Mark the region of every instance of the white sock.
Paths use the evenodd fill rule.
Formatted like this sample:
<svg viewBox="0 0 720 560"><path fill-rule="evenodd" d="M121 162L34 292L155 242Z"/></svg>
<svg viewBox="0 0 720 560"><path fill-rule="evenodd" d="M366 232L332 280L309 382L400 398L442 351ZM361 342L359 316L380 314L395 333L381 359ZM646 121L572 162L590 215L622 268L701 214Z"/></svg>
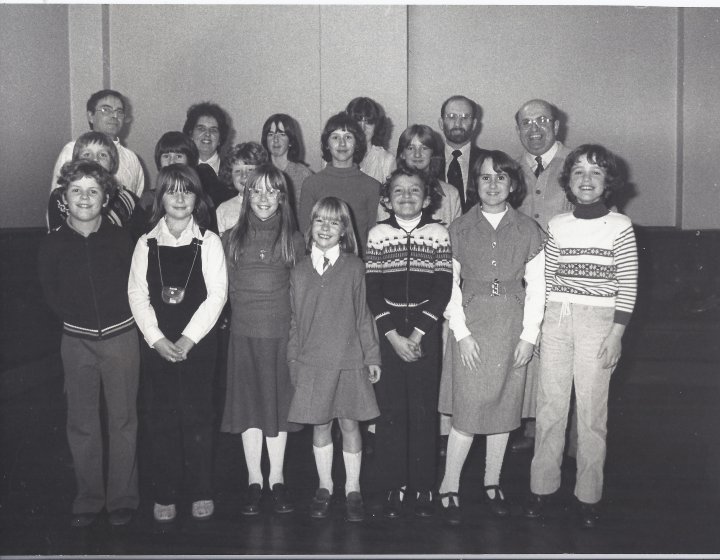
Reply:
<svg viewBox="0 0 720 560"><path fill-rule="evenodd" d="M262 444L263 439L261 430L257 428L251 428L242 433L243 448L248 472L248 485L258 483L262 488L263 484L263 478L261 468Z"/></svg>
<svg viewBox="0 0 720 560"><path fill-rule="evenodd" d="M486 450L486 461L484 482L485 486L492 486L499 485L501 471L509 436L509 433L487 435ZM491 490L488 495L491 499L495 497L495 490Z"/></svg>
<svg viewBox="0 0 720 560"><path fill-rule="evenodd" d="M332 495L333 491L332 470L333 454L334 448L332 443L331 443L323 447L312 446L319 478L319 488L327 488Z"/></svg>
<svg viewBox="0 0 720 560"><path fill-rule="evenodd" d="M368 424L367 429L368 432L374 434L376 433L376 425L374 422L370 424Z"/></svg>
<svg viewBox="0 0 720 560"><path fill-rule="evenodd" d="M360 492L360 483L359 481L362 456L362 452L355 453L343 451L343 457L346 474L346 482L345 489L346 495L353 491Z"/></svg>
<svg viewBox="0 0 720 560"><path fill-rule="evenodd" d="M459 433L453 428L451 428L448 439L448 443L446 455L446 464L445 473L439 489L439 493L454 492L458 492L461 472L474 438L472 435L468 436ZM449 499L444 497L443 504L448 505Z"/></svg>
<svg viewBox="0 0 720 560"><path fill-rule="evenodd" d="M266 437L265 439L268 451L270 467L269 480L269 485L271 489L276 483L284 483L283 469L284 465L284 460L287 438L287 432L278 432L277 437Z"/></svg>

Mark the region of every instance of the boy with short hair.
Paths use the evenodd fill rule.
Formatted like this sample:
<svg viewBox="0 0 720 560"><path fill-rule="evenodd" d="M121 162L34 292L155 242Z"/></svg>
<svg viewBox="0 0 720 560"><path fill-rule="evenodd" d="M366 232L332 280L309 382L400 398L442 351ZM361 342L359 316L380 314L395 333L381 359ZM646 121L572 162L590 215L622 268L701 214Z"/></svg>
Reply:
<svg viewBox="0 0 720 560"><path fill-rule="evenodd" d="M430 188L430 177L423 171L411 169L402 161L383 187L382 199L392 216L370 229L367 252L366 279L368 304L375 319L380 340L381 358L385 373L374 387L381 414L376 424L374 461L369 466L370 478L378 490L385 492L384 516L390 519L399 518L406 491L413 491L415 516L428 517L434 513L432 494L435 483L437 408L441 361L441 330L438 326L452 291L452 253L449 234L446 228L431 217L441 195Z"/></svg>
<svg viewBox="0 0 720 560"><path fill-rule="evenodd" d="M75 469L77 492L73 505L72 527L86 527L93 523L104 506L108 510L110 523L117 526L128 524L139 503L136 452L137 415L136 408L139 372L139 354L138 337L126 293L133 247L129 232L112 224L100 213L117 187L112 175L96 162L80 159L62 166L59 181L68 210L67 221L47 235L40 248L38 260L40 281L47 302L63 322L61 349L68 406L67 435ZM100 392L102 388L107 407L108 451L107 489L103 473L103 446L100 413Z"/></svg>

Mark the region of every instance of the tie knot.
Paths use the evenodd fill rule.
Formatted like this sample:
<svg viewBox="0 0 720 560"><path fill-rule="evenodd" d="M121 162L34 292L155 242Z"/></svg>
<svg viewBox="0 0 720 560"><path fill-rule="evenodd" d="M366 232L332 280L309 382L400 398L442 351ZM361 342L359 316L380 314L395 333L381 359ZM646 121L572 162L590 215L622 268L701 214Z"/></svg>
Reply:
<svg viewBox="0 0 720 560"><path fill-rule="evenodd" d="M542 156L539 155L535 157L535 159L539 165L542 165Z"/></svg>
<svg viewBox="0 0 720 560"><path fill-rule="evenodd" d="M327 269L329 267L330 261L328 257L323 257L323 270Z"/></svg>
<svg viewBox="0 0 720 560"><path fill-rule="evenodd" d="M452 152L453 158L453 159L457 160L462 154L463 153L459 150L455 150Z"/></svg>

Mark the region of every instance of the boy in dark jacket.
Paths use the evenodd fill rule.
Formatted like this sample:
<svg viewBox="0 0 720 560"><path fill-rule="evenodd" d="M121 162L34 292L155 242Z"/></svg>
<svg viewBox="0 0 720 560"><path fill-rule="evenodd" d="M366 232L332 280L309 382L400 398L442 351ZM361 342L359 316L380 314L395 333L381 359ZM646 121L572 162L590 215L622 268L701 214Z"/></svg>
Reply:
<svg viewBox="0 0 720 560"><path fill-rule="evenodd" d="M111 224L100 212L117 189L113 176L97 163L85 159L64 164L59 180L68 212L67 220L44 239L39 252L39 275L46 301L63 322L61 349L68 406L67 434L76 476L77 494L73 504L72 527L84 527L93 523L105 506L111 525L128 525L139 503L136 452L137 414L136 410L139 370L139 354L138 337L126 294L133 246L128 232ZM100 391L102 387L107 407L108 455L107 487L103 476L103 446L100 413Z"/></svg>

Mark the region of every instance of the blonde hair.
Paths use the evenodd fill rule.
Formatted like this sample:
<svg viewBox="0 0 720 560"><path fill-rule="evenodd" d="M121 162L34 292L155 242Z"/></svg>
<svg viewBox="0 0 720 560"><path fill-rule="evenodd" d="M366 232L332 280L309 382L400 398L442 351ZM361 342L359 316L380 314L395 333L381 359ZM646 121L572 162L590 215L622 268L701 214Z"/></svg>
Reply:
<svg viewBox="0 0 720 560"><path fill-rule="evenodd" d="M321 199L316 202L312 209L310 223L305 233L306 245L307 250L311 251L313 243L312 234L312 225L315 219L320 218L327 218L339 221L343 230L340 236L339 244L342 251L348 253L353 253L358 256L358 246L349 207L346 202L336 197L329 196Z"/></svg>

